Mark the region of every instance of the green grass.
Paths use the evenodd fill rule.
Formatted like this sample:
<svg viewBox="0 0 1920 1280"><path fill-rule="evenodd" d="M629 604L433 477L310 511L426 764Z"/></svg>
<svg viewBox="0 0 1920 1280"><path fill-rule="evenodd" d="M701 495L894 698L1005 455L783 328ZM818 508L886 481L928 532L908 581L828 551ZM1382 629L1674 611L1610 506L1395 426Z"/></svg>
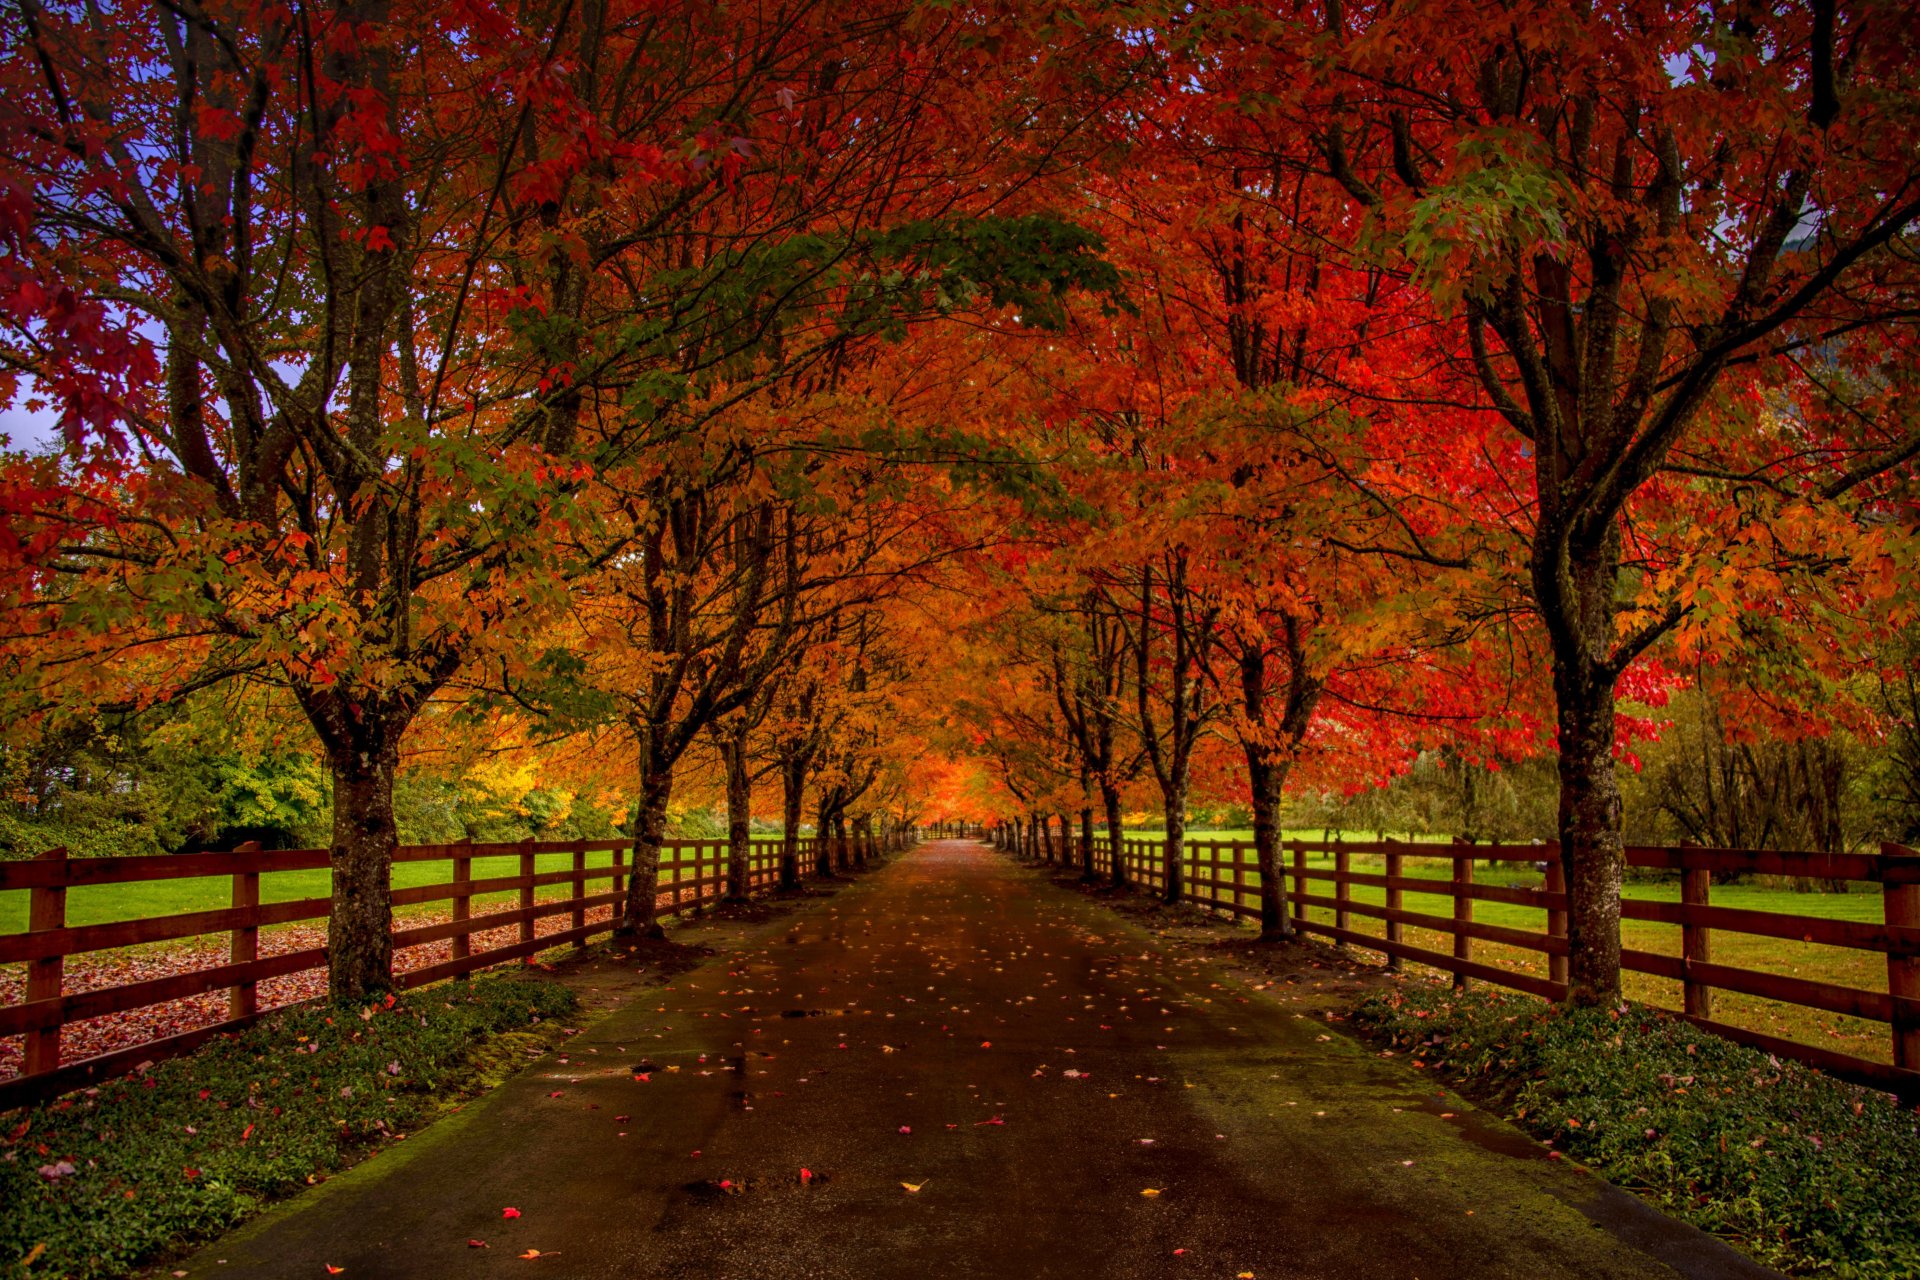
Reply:
<svg viewBox="0 0 1920 1280"><path fill-rule="evenodd" d="M504 976L424 988L387 1005L302 1007L279 1013L240 1034L90 1092L6 1115L0 1141L0 1275L81 1280L125 1275L144 1262L218 1235L257 1211L432 1119L447 1103L515 1067L554 1037L542 1023L573 1011L574 993L556 984Z"/></svg>
<svg viewBox="0 0 1920 1280"><path fill-rule="evenodd" d="M1712 935L1713 960L1720 964L1870 990L1886 990L1886 959L1882 953L1715 930ZM1719 990L1714 995L1716 1020L1877 1061L1890 1061L1892 1040L1885 1024ZM1883 898L1878 885L1853 884L1848 892L1806 892L1760 883L1712 886L1709 897L1715 905L1782 914L1877 923L1883 920ZM1681 930L1676 926L1630 920L1623 922L1623 944L1628 948L1672 956L1681 954ZM1545 954L1476 939L1473 959L1541 977L1549 975ZM1535 932L1546 930L1545 911L1535 908L1477 900L1472 904L1475 921ZM1681 1006L1682 994L1678 981L1629 972L1623 981L1628 998L1673 1009ZM1545 878L1529 864L1479 862L1473 867L1477 883L1538 888ZM1427 894L1403 891L1402 909L1450 918L1454 899L1443 891ZM1622 891L1628 899L1678 901L1679 885L1670 881L1629 880ZM1443 881L1451 876L1452 861L1409 856L1404 863L1405 876ZM1450 953L1452 934L1409 927L1402 932L1406 944ZM1370 886L1351 886L1354 902L1384 906L1386 891ZM1384 869L1383 857L1352 853L1351 869L1379 875ZM1377 937L1384 933L1383 921L1353 914L1348 927ZM1308 893L1332 898L1334 885L1309 879ZM1334 924L1333 909L1312 907L1309 921ZM1309 855L1310 868L1332 869L1332 855ZM1248 903L1257 902L1258 874L1247 871ZM1193 839L1241 839L1241 832L1194 834ZM1320 838L1318 833L1289 834L1289 838ZM1227 893L1195 890L1223 901Z"/></svg>
<svg viewBox="0 0 1920 1280"><path fill-rule="evenodd" d="M231 905L231 881L224 877L200 877L69 888L66 906L68 925L84 925L224 908ZM330 893L331 871L320 869L269 873L261 875L261 901L268 903L327 897ZM393 872L393 886L403 888L448 883L452 876L450 861L396 863ZM28 918L28 891L0 891L0 934L25 931ZM475 880L519 875L519 859L515 854L474 858L472 873ZM571 868L571 853L537 854L536 867L541 873ZM516 898L516 891L475 897L475 910L506 907ZM543 886L538 896L542 900L568 896L569 885ZM589 867L611 866L611 852L589 853ZM610 880L589 881L591 891L606 891ZM444 902L413 909L445 910ZM778 836L755 836L757 842L776 841ZM663 874L663 883L671 883L672 874Z"/></svg>
<svg viewBox="0 0 1920 1280"><path fill-rule="evenodd" d="M1497 1108L1565 1156L1581 1161L1668 1212L1737 1242L1772 1267L1847 1280L1883 1280L1920 1275L1920 1116L1883 1095L1852 1088L1794 1063L1783 1063L1645 1009L1571 1011L1508 993L1453 994L1436 984L1409 981L1389 995L1371 997L1357 1009L1354 1020L1365 1033L1457 1085L1467 1095Z"/></svg>

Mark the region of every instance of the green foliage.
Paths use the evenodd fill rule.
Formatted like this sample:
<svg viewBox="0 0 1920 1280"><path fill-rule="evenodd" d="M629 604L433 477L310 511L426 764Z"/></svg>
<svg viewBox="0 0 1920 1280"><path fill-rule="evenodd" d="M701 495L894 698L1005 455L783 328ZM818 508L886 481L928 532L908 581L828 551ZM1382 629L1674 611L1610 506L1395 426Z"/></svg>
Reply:
<svg viewBox="0 0 1920 1280"><path fill-rule="evenodd" d="M275 1200L352 1161L358 1152L406 1132L434 1115L443 1098L471 1086L485 1039L565 1015L575 1006L572 991L552 983L494 977L424 989L387 1004L305 1008L276 1014L245 1032L83 1095L7 1115L0 1146L0 1265L6 1275L83 1279L123 1275L157 1254L213 1237ZM46 1249L31 1267L20 1263L40 1244Z"/></svg>
<svg viewBox="0 0 1920 1280"><path fill-rule="evenodd" d="M64 845L76 856L150 854L193 848L222 848L253 839L272 849L323 842L331 820L327 776L312 752L297 747L239 742L207 722L205 708L158 708L140 717L71 723L32 741L10 745L0 755L7 796L0 803L0 857L29 858L54 845Z"/></svg>
<svg viewBox="0 0 1920 1280"><path fill-rule="evenodd" d="M1368 999L1356 1013L1356 1023L1458 1082L1464 1091L1497 1106L1550 1145L1672 1213L1716 1234L1734 1236L1751 1252L1775 1267L1859 1280L1920 1275L1920 1115L1881 1094L1848 1086L1804 1067L1701 1032L1682 1021L1644 1008L1570 1010L1504 992L1459 996L1440 986L1409 982L1392 994Z"/></svg>

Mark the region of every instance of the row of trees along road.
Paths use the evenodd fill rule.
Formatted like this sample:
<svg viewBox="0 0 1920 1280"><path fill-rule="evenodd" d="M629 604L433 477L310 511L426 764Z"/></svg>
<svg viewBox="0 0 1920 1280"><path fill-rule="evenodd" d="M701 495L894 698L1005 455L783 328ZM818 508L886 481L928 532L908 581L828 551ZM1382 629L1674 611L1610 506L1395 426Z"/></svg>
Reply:
<svg viewBox="0 0 1920 1280"><path fill-rule="evenodd" d="M1556 756L1575 1001L1618 997L1621 818L1616 762L1683 682L1746 700L1751 730L1804 737L1857 710L1858 677L1901 673L1915 616L1914 226L1920 205L1915 33L1891 0L1759 10L1634 1L1612 7L1310 4L1279 15L1218 6L642 5L122 3L69 11L24 3L0 19L12 56L0 71L0 300L9 388L59 415L65 447L9 460L4 477L5 689L19 734L241 681L300 708L332 775L332 989L353 996L389 982L394 774L410 736L449 704L628 761L638 861L621 927L653 930L653 873L676 781L694 752L716 751L737 800L761 760L781 779L789 885L806 797L823 832L870 813L909 724L952 762L918 779L944 816L1119 815L1123 792L1149 786L1164 813L1167 892L1177 894L1189 796L1246 788L1276 933L1280 804L1289 787L1351 789L1391 775L1428 747L1467 761ZM744 879L746 804L734 805L735 887Z"/></svg>

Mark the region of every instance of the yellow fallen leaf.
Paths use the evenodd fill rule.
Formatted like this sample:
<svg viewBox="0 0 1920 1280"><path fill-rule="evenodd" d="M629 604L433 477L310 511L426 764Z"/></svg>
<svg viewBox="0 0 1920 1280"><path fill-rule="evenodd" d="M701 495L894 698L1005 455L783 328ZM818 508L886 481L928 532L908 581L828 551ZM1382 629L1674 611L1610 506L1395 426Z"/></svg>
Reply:
<svg viewBox="0 0 1920 1280"><path fill-rule="evenodd" d="M900 1184L907 1193L918 1193L925 1184L925 1181L916 1184L903 1181Z"/></svg>
<svg viewBox="0 0 1920 1280"><path fill-rule="evenodd" d="M1142 1190L1140 1194L1145 1197L1158 1197L1161 1193L1161 1189L1147 1188Z"/></svg>
<svg viewBox="0 0 1920 1280"><path fill-rule="evenodd" d="M36 1244L25 1256L20 1263L22 1267L30 1266L40 1258L45 1252L47 1247L45 1243L41 1242Z"/></svg>

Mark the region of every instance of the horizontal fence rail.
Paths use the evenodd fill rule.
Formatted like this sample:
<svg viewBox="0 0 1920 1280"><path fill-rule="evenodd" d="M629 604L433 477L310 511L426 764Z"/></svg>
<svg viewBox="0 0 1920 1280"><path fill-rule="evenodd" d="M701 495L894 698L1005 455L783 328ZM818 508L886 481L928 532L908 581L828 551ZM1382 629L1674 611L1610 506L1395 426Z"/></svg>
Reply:
<svg viewBox="0 0 1920 1280"><path fill-rule="evenodd" d="M1623 969L1679 984L1679 1016L1726 1038L1910 1097L1920 1095L1920 854L1890 843L1880 855L1642 846L1625 849L1628 867L1679 873L1679 901L1623 898L1622 919L1678 928L1678 955L1624 947ZM1567 991L1567 895L1558 845L1285 840L1281 895L1295 931L1382 954L1391 970L1411 961L1451 974L1460 988L1476 980L1558 1001ZM1714 875L1763 875L1810 883L1855 882L1881 886L1881 921L1860 921L1716 905L1712 900ZM1890 1063L1735 1025L1715 1015L1720 991L1886 1025ZM1884 985L1858 986L1714 962L1714 936L1735 935L1874 953L1884 957ZM1238 917L1260 918L1260 872L1251 842L1187 840L1182 899ZM1121 839L1124 879L1134 886L1159 890L1165 885L1162 841ZM1486 901L1536 909L1541 926L1530 929L1475 920L1475 905ZM1044 840L1027 829L1018 840L1023 853L1069 863L1080 862L1079 838ZM1476 864L1523 864L1541 875L1539 888L1475 882ZM1495 944L1539 957L1529 970L1476 957L1476 943ZM1112 841L1095 836L1092 864L1102 879L1112 876ZM1445 911L1408 909L1409 894L1450 899ZM1409 861L1431 867L1436 860L1449 864L1445 877L1409 874ZM1414 930L1443 936L1443 948L1417 945L1406 936ZM1008 833L995 833L1002 848L1014 843Z"/></svg>
<svg viewBox="0 0 1920 1280"><path fill-rule="evenodd" d="M27 891L27 931L0 935L0 964L25 966L22 999L0 1005L0 1036L24 1036L20 1073L0 1083L0 1110L100 1081L244 1028L265 1011L259 987L272 980L326 968L324 946L261 954L261 930L328 920L328 896L262 903L261 876L328 869L327 849L267 851L244 847L231 852L75 859L59 848L30 861L0 862L0 891ZM447 881L394 887L395 987L409 989L572 944L581 948L616 925L632 870L632 841L575 841L401 846L394 864L446 863ZM229 907L81 925L67 924L69 889L207 878L230 881ZM142 1041L75 1061L62 1059L62 1031L76 1023L225 990L225 1017L190 1030ZM222 935L228 940L223 963L217 955L161 977L69 991L67 959L122 948ZM659 911L694 914L723 900L728 889L729 844L723 840L673 840L662 845L656 886ZM837 867L906 847L916 839L910 829L828 841L828 860ZM781 843L757 840L750 848L746 880L750 894L770 891L780 879ZM819 838L797 840L800 874L810 875L821 853ZM434 946L441 957L402 966L398 960L407 949ZM509 859L512 873L474 875L476 861ZM539 923L559 917L561 926L542 932Z"/></svg>

